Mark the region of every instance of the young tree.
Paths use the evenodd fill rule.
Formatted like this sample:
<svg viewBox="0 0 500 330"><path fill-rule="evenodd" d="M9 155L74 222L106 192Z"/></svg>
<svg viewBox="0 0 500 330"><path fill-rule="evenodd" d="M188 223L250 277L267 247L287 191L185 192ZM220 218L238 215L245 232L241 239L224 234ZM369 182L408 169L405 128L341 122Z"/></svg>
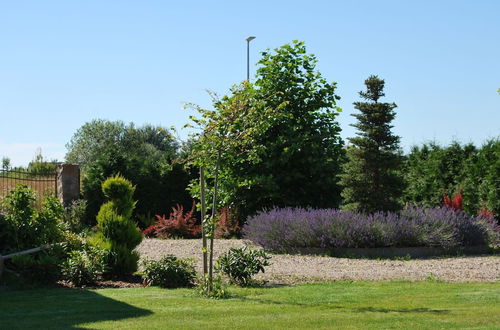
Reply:
<svg viewBox="0 0 500 330"><path fill-rule="evenodd" d="M395 118L396 103L380 103L379 99L385 95L383 92L385 81L372 74L365 82L367 90L358 94L367 102L355 102L353 106L361 112L352 115L359 121L353 127L358 128L357 136L349 139L351 144L347 149L348 162L343 166L344 172L340 177L343 188L342 195L344 199L343 208L362 212L393 211L400 208L400 199L403 188L403 182L400 172L402 161L399 145L399 137L392 134L390 122Z"/></svg>
<svg viewBox="0 0 500 330"><path fill-rule="evenodd" d="M193 133L189 157L193 165L200 168L200 184L193 182L190 190L194 197L200 197L201 203L203 246L203 269L208 281L208 292L210 295L212 287L213 257L213 242L218 208L226 204L238 187L232 174L232 166L257 160L257 153L260 147L254 144L254 137L267 128L270 122L266 119L271 117L274 109L265 108L262 102L255 98L255 91L248 82L244 83L231 89L231 95L219 99L212 93L214 110L207 110L194 105L190 105L201 114L201 118L191 117L194 124L201 131ZM212 196L211 207L211 215L207 217L205 198L205 176L208 180L212 188L208 189ZM185 126L195 127L189 124Z"/></svg>

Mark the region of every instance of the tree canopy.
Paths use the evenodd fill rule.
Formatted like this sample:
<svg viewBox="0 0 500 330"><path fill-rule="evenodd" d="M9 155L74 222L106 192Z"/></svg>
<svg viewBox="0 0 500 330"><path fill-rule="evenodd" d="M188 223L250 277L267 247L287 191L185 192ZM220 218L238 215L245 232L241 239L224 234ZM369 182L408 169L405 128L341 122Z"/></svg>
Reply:
<svg viewBox="0 0 500 330"><path fill-rule="evenodd" d="M266 207L277 206L295 206L336 207L340 201L340 191L337 184L343 152L339 126L335 119L340 109L335 104L339 98L335 93L336 84L327 82L315 68L317 60L314 55L307 54L304 42L295 41L279 48L262 53L255 84L245 83L232 89L230 95L214 100L214 110L198 109L202 118L194 119L196 124L201 124L203 130L194 137L197 150L204 150L203 156L197 158L206 162L220 154L220 189L222 203L238 208L243 217Z"/></svg>
<svg viewBox="0 0 500 330"><path fill-rule="evenodd" d="M189 175L177 161L179 144L173 136L163 127L147 125L140 127L119 121L93 120L79 128L67 145L66 161L80 164L83 176L83 194L88 203L87 212L88 223L94 223L97 212L104 199L101 189L101 183L109 177L120 174L137 186L135 196L138 201L135 214L151 217L168 212L177 202L189 206L191 201L185 189L189 181Z"/></svg>

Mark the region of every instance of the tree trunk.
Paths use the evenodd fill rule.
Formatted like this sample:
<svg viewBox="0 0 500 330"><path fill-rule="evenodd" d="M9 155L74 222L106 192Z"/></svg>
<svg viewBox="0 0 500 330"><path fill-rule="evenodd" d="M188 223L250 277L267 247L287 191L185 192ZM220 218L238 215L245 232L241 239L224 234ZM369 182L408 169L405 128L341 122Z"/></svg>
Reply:
<svg viewBox="0 0 500 330"><path fill-rule="evenodd" d="M206 226L206 214L205 191L205 187L204 168L202 165L200 168L200 189L201 209L201 213L202 235L202 242L203 248L202 246L203 258L203 273L205 276L208 272L208 265L207 246L207 242L206 233L207 235Z"/></svg>
<svg viewBox="0 0 500 330"><path fill-rule="evenodd" d="M217 206L216 208L217 201L217 197L218 179L219 169L221 154L221 150L219 150L217 156L217 160L215 172L214 188L213 197L212 209L211 220L211 230L209 258L209 279L210 291L212 290L213 276L213 249L215 232L216 222Z"/></svg>

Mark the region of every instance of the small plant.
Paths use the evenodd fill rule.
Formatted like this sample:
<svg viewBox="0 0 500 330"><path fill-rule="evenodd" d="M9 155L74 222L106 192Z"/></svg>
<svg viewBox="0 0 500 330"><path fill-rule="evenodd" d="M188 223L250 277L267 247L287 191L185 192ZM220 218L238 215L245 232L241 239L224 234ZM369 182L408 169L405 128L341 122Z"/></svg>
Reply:
<svg viewBox="0 0 500 330"><path fill-rule="evenodd" d="M265 271L264 267L270 265L268 261L271 257L262 250L249 250L246 246L243 248L232 248L224 255L217 260L216 269L229 276L232 283L244 286L251 284L252 276Z"/></svg>
<svg viewBox="0 0 500 330"><path fill-rule="evenodd" d="M227 289L227 285L223 281L221 276L219 275L214 276L210 282L208 275L203 275L199 280L196 286L196 290L197 294L201 296L206 298L219 299L228 299L231 295Z"/></svg>
<svg viewBox="0 0 500 330"><path fill-rule="evenodd" d="M188 287L192 286L196 276L196 272L194 268L192 260L186 259L179 259L173 255L166 255L160 261L145 260L143 263L144 267L143 276L144 283L149 286L159 286L163 288L171 288Z"/></svg>
<svg viewBox="0 0 500 330"><path fill-rule="evenodd" d="M430 272L426 278L426 281L433 282L443 282L440 278L431 272Z"/></svg>
<svg viewBox="0 0 500 330"><path fill-rule="evenodd" d="M156 215L157 220L156 223L150 226L143 231L144 235L151 237L155 236L161 238L197 238L201 236L201 226L196 224L196 218L194 217L195 207L195 203L193 200L193 205L191 210L185 213L182 205L177 204L173 209L168 218L164 215Z"/></svg>
<svg viewBox="0 0 500 330"><path fill-rule="evenodd" d="M63 220L69 230L75 233L80 233L85 227L85 216L87 205L86 199L74 200L70 205L65 208Z"/></svg>
<svg viewBox="0 0 500 330"><path fill-rule="evenodd" d="M75 250L70 252L67 260L62 265L62 274L64 279L71 282L76 286L80 286L95 283L99 275L104 272L104 259L105 255L104 251L96 249L95 247L89 246L82 250Z"/></svg>

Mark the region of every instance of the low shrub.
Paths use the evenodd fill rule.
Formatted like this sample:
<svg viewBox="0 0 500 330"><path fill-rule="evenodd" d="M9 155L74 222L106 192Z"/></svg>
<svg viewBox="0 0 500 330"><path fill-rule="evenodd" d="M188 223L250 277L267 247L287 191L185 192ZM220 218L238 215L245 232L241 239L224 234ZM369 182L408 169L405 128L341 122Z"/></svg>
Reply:
<svg viewBox="0 0 500 330"><path fill-rule="evenodd" d="M264 250L250 250L245 247L243 248L232 248L225 254L218 258L215 268L229 277L232 283L244 286L251 284L252 276L265 271L264 267L269 265L270 256L266 254Z"/></svg>
<svg viewBox="0 0 500 330"><path fill-rule="evenodd" d="M164 215L156 215L157 221L143 231L144 235L149 237L170 238L197 238L201 237L201 225L196 225L196 219L194 215L195 211L195 204L193 200L192 209L185 213L182 205L179 204L171 209L173 210L170 214L168 218Z"/></svg>
<svg viewBox="0 0 500 330"><path fill-rule="evenodd" d="M143 278L145 284L149 286L158 286L164 288L171 288L188 287L192 286L196 277L196 273L192 261L188 259L179 259L172 255L166 255L160 261L145 260L143 264L144 265Z"/></svg>
<svg viewBox="0 0 500 330"><path fill-rule="evenodd" d="M498 227L494 226L495 221L468 215L462 211L451 209L446 207L436 208L412 207L404 208L399 214L389 212L383 213L366 214L330 209L311 209L293 208L275 209L259 213L253 217L249 218L244 229L244 236L267 249L280 251L284 251L295 248L359 248L382 247L416 247L421 246L451 248L452 247L482 245L498 245Z"/></svg>
<svg viewBox="0 0 500 330"><path fill-rule="evenodd" d="M64 279L72 283L76 286L86 285L95 283L99 275L103 273L105 269L105 251L97 249L91 246L86 246L84 249L71 251L67 259L62 265L62 275Z"/></svg>
<svg viewBox="0 0 500 330"><path fill-rule="evenodd" d="M34 254L16 256L8 260L7 267L19 275L24 282L30 284L47 284L56 281L60 276L60 267L62 260L59 256L53 254L48 251L45 251Z"/></svg>

